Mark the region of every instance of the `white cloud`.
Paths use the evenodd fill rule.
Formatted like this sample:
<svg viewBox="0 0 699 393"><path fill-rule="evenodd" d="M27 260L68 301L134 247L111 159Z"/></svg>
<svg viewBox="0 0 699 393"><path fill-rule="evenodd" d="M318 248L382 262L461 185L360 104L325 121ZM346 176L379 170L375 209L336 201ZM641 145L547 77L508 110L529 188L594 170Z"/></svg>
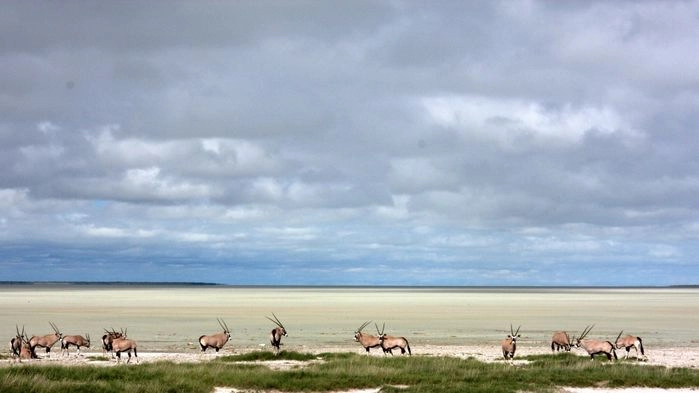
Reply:
<svg viewBox="0 0 699 393"><path fill-rule="evenodd" d="M609 107L586 107L576 108L569 104L556 107L546 107L536 102L530 102L514 99L501 99L464 95L459 96L441 96L424 98L422 102L429 120L440 126L458 130L463 133L496 140L504 146L514 146L522 136L535 138L557 143L578 143L587 133L592 132L604 134L621 133L632 135L638 134L631 126L625 123L621 116Z"/></svg>

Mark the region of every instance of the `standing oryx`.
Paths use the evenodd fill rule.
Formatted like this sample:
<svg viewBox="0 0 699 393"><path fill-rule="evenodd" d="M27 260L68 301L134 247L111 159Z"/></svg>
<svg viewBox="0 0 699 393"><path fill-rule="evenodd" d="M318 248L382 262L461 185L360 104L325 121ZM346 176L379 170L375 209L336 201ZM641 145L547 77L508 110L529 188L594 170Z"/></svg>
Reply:
<svg viewBox="0 0 699 393"><path fill-rule="evenodd" d="M69 346L72 345L76 346L78 351L77 354L80 355L80 351L81 347L89 348L91 343L89 334L86 334L85 337L78 335L74 335L64 336L61 340L61 353L65 352L69 356Z"/></svg>
<svg viewBox="0 0 699 393"><path fill-rule="evenodd" d="M578 338L574 338L574 346L578 348L583 347L591 357L591 360L594 360L594 355L602 353L607 356L608 360L617 359L617 356L615 350L615 346L612 342L608 341L592 339L584 339L594 326L594 324L586 327Z"/></svg>
<svg viewBox="0 0 699 393"><path fill-rule="evenodd" d="M515 354L516 350L516 340L522 336L519 333L521 326L521 324L516 331L513 331L512 324L510 328L511 334L506 337L501 343L502 352L505 360L512 360Z"/></svg>
<svg viewBox="0 0 699 393"><path fill-rule="evenodd" d="M363 324L355 331L354 338L355 341L360 343L365 349L368 355L371 348L379 347L381 345L380 338L363 332L361 331L372 321L368 321Z"/></svg>
<svg viewBox="0 0 699 393"><path fill-rule="evenodd" d="M111 331L104 329L106 334L102 336L102 342L103 354L109 351L114 358L113 347L112 343L115 339L120 338L124 336L123 330L120 332L116 332L112 327Z"/></svg>
<svg viewBox="0 0 699 393"><path fill-rule="evenodd" d="M46 348L46 353L50 358L50 351L52 346L62 338L62 334L57 327L53 322L49 322L55 333L49 335L41 336L33 336L29 341L32 353L35 353L35 349L37 346Z"/></svg>
<svg viewBox="0 0 699 393"><path fill-rule="evenodd" d="M615 343L617 349L626 348L626 354L625 359L627 359L629 355L630 350L633 346L636 352L636 359L641 360L646 359L642 342L642 340L640 337L629 335L622 337L618 337ZM640 354L644 357L639 359L638 353L640 348ZM619 336L624 332L622 331Z"/></svg>
<svg viewBox="0 0 699 393"><path fill-rule="evenodd" d="M401 351L401 354L405 354L407 350L409 357L411 354L411 350L408 341L405 337L400 337L390 336L384 333L385 326L384 322L381 332L378 331L378 325L376 325L377 331L379 335L380 344L385 354L387 352L393 355L392 350L398 347Z"/></svg>
<svg viewBox="0 0 699 393"><path fill-rule="evenodd" d="M216 318L219 324L224 331L210 335L204 335L200 336L198 341L202 352L205 352L207 348L212 347L217 352L227 343L231 336L230 331L226 323L222 319Z"/></svg>
<svg viewBox="0 0 699 393"><path fill-rule="evenodd" d="M568 333L564 331L557 331L553 333L551 341L551 350L559 351L562 347L568 353L571 349L571 342Z"/></svg>
<svg viewBox="0 0 699 393"><path fill-rule="evenodd" d="M134 341L127 338L126 329L122 336L118 338L113 339L112 344L112 351L116 354L117 358L117 362L120 362L120 354L125 351L128 355L127 365L130 362L132 349L137 363L139 362L137 354L137 343Z"/></svg>
<svg viewBox="0 0 699 393"><path fill-rule="evenodd" d="M267 316L265 317L277 325L277 327L273 329L270 334L270 341L275 350L275 354L278 354L280 350L282 336L287 336L287 333L283 325L279 320L273 312L272 314L274 319Z"/></svg>

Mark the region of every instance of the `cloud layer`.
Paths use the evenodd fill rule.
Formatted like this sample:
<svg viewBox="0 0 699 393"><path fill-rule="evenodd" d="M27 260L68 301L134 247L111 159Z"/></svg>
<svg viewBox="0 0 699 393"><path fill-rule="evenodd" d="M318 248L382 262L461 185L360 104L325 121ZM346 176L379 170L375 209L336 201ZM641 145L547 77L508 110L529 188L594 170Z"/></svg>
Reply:
<svg viewBox="0 0 699 393"><path fill-rule="evenodd" d="M55 3L8 2L0 19L0 212L0 277L10 280L80 280L207 281L240 284L557 285L660 285L693 283L698 276L699 194L699 111L698 3L677 1L556 3L532 1L472 2L353 1L349 2L259 1L241 2ZM34 267L47 267L39 278Z"/></svg>

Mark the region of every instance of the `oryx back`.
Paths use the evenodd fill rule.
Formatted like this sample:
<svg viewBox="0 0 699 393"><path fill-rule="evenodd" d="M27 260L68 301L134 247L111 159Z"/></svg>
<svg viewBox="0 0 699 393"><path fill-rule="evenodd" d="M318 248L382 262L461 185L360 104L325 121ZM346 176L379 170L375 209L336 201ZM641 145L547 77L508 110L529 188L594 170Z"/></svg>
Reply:
<svg viewBox="0 0 699 393"><path fill-rule="evenodd" d="M566 351L570 351L571 347L571 342L568 333L564 331L557 331L553 333L551 341L551 350L559 351L562 347Z"/></svg>

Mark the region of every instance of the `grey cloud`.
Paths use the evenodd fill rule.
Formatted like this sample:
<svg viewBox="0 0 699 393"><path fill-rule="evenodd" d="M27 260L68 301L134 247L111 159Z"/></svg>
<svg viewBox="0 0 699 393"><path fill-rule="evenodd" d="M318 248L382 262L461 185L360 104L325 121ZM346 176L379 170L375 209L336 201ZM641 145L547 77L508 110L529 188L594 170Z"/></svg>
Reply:
<svg viewBox="0 0 699 393"><path fill-rule="evenodd" d="M91 274L71 257L102 262L112 259L151 273L173 262L199 275L203 266L228 266L232 274L223 279L259 282L259 272L283 266L273 277L325 279L345 271L346 282L361 283L366 266L405 267L395 282L373 277L368 283L545 283L539 272L552 265L566 267L582 261L661 271L661 266L683 266L683 274L694 271L699 179L696 55L696 4L689 2L415 2L411 1L323 2L67 2L59 3L8 2L0 19L0 210L0 239L8 265L44 261ZM512 262L532 264L521 276L507 269ZM313 236L289 236L283 229L310 229ZM660 284L684 279L679 275L656 279ZM582 284L610 284L581 276ZM33 242L44 253L29 252Z"/></svg>

